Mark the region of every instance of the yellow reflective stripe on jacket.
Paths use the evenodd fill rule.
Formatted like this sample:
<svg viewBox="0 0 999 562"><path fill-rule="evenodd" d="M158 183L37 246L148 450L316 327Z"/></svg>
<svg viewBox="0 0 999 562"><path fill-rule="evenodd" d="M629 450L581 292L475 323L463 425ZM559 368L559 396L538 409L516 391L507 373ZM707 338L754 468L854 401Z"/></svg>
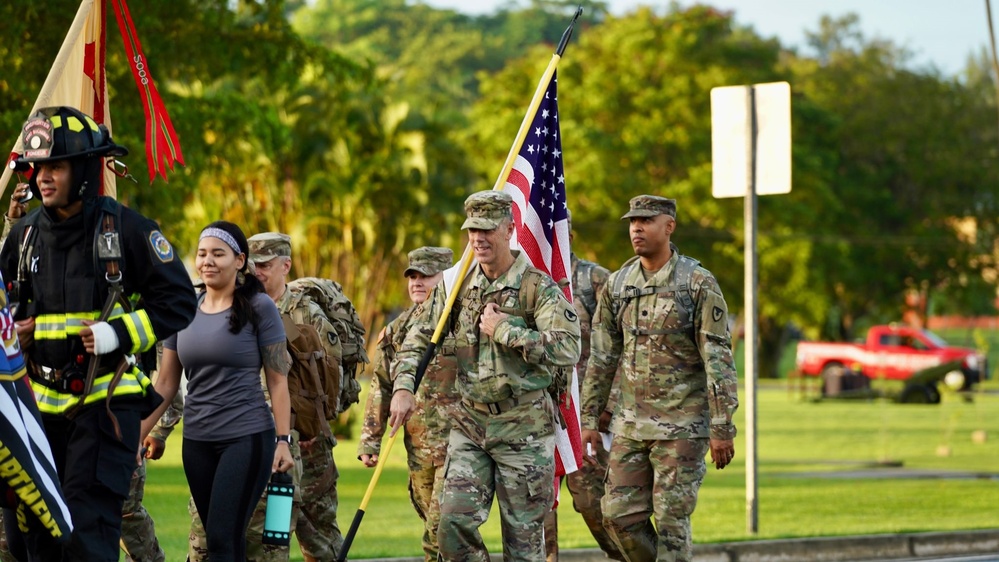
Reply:
<svg viewBox="0 0 999 562"><path fill-rule="evenodd" d="M156 337L149 318L145 310L140 310L124 315L122 319L127 329L132 341L132 346L128 353L137 353L145 351L151 348L156 343Z"/></svg>
<svg viewBox="0 0 999 562"><path fill-rule="evenodd" d="M95 321L100 315L100 311L53 314L41 314L36 317L34 338L41 340L54 340L65 339L71 336L78 336L84 327L83 320ZM119 303L113 310L110 319L120 317L126 313Z"/></svg>
<svg viewBox="0 0 999 562"><path fill-rule="evenodd" d="M61 414L78 402L79 396L61 392L43 385L35 380L30 380L40 412L46 414ZM114 397L137 395L144 395L151 382L149 378L135 366L124 373L113 393ZM109 373L96 378L91 393L87 395L84 404L89 404L103 400L107 397L109 384L115 373Z"/></svg>

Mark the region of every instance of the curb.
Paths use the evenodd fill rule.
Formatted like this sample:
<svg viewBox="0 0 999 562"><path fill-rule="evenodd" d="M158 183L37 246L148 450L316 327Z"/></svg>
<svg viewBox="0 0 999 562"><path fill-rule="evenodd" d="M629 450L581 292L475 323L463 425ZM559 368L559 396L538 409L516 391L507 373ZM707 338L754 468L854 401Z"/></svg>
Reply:
<svg viewBox="0 0 999 562"><path fill-rule="evenodd" d="M886 560L928 557L992 554L999 554L999 530L876 535L778 540L752 541L736 543L720 543L695 546L695 561L700 562L844 562L862 560Z"/></svg>
<svg viewBox="0 0 999 562"><path fill-rule="evenodd" d="M694 562L848 562L862 560L891 560L955 556L966 556L996 554L999 561L999 529L991 530L829 537L700 544L694 545ZM568 562L603 562L608 560L599 549L562 549L558 560ZM423 557L366 559L370 562L423 562ZM502 554L492 554L492 561L502 561Z"/></svg>

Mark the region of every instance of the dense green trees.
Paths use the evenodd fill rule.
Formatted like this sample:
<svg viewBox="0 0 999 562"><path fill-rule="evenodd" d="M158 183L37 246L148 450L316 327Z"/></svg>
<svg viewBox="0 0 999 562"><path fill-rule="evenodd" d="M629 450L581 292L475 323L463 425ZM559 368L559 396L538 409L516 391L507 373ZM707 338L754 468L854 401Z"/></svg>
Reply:
<svg viewBox="0 0 999 562"><path fill-rule="evenodd" d="M939 302L968 311L991 311L995 290L982 271L993 263L992 238L980 234L993 231L996 169L992 163L996 133L982 93L966 83L904 68L904 55L889 44L864 41L853 20L823 21L814 36L819 58L796 55L738 25L731 14L697 7L660 14L648 9L606 21L570 47L560 67L560 110L570 197L581 233L579 246L613 268L631 254L623 224L617 220L630 196L650 191L679 199L680 227L674 238L681 250L700 259L717 274L734 312L742 307L743 225L741 200L716 200L711 197L710 89L717 86L786 80L793 86L794 189L790 195L761 198L759 214L761 344L763 373L774 373L786 324L802 326L810 336L850 337L869 322L898 320L906 288L929 288ZM518 113L507 109L527 96L546 59L542 48L533 56L510 62L500 74L483 82L481 99L473 109L472 145L482 165L499 160L505 147L497 131L515 129ZM973 224L978 228L978 238L961 233Z"/></svg>
<svg viewBox="0 0 999 562"><path fill-rule="evenodd" d="M681 224L675 239L681 250L702 260L719 278L734 313L742 308L743 234L742 201L711 198L709 89L717 86L787 80L793 85L793 192L761 199L759 213L761 335L765 367L774 365L786 324L801 326L809 336L852 337L868 323L898 319L905 291L927 291L934 310L993 313L997 229L995 101L987 62L973 59L960 79L909 67L905 52L890 43L864 39L855 18L823 19L810 35L810 53L794 52L738 23L738 15L704 7L637 10L622 17L610 16L602 2L589 2L559 69L560 112L569 194L578 234L576 251L614 268L632 254L620 216L630 196L648 191L678 198ZM182 252L191 252L201 225L223 216L250 230L281 229L296 237L296 274L320 274L340 279L373 326L384 311L405 301L399 276L406 250L424 243L460 247L460 203L470 191L491 188L544 67L576 4L562 0L533 0L522 7L474 17L400 0L178 0L168 3L133 0L132 11L157 83L181 137L186 165L164 182L119 185L120 197L161 221ZM78 5L76 0L49 0L43 9L28 0L11 0L0 5L5 40L0 46L0 125L12 141L37 93ZM129 161L134 177L147 178L142 150L144 123L114 20L109 18L108 69L116 138L134 149Z"/></svg>

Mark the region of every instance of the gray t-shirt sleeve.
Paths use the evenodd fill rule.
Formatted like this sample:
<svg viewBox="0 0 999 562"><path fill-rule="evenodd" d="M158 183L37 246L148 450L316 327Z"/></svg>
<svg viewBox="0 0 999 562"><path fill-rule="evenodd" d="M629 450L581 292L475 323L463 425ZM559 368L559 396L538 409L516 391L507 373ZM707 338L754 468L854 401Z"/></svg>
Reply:
<svg viewBox="0 0 999 562"><path fill-rule="evenodd" d="M266 294L262 293L254 299L253 303L255 311L258 317L258 329L257 334L258 344L261 349L267 346L277 343L282 343L286 341L286 336L283 323L281 319L280 313L273 301Z"/></svg>

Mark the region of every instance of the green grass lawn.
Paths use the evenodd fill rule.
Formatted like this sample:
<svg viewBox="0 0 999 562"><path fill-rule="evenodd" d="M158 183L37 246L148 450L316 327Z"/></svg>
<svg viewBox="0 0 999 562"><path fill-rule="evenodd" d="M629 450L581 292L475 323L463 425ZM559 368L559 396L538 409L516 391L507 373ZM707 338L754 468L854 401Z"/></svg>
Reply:
<svg viewBox="0 0 999 562"><path fill-rule="evenodd" d="M814 476L900 462L905 469L952 470L996 474L999 470L999 393L980 393L969 403L952 394L945 394L941 405L901 405L883 401L838 401L812 402L782 381L763 381L757 399L759 535L751 537L746 530L745 452L744 407L738 415L737 461L724 471L708 470L693 520L695 542L741 541L753 539L995 528L996 521L984 514L994 513L998 477L949 479L831 478ZM403 446L399 439L377 485L351 550L351 559L421 555L421 523L409 503ZM158 535L169 560L183 560L186 550L188 492L180 460L180 435L171 438L165 458L150 464L145 504L156 520ZM373 473L355 460L356 440L342 440L334 452L340 471L340 524L345 534ZM568 492L563 492L559 539L561 548L596 548L579 515L572 510ZM495 508L482 532L491 551L500 552L498 513ZM988 438L983 444L973 441L972 434L983 430ZM303 559L294 546L292 560Z"/></svg>

